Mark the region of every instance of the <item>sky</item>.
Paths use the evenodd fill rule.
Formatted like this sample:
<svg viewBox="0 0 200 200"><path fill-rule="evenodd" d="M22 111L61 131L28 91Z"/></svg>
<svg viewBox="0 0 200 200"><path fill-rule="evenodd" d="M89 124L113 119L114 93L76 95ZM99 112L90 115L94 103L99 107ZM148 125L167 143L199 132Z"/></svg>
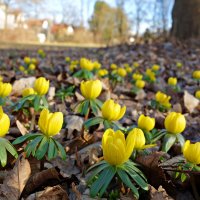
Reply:
<svg viewBox="0 0 200 200"><path fill-rule="evenodd" d="M42 0L42 6L41 4L42 10L40 7L36 14L34 13L32 14L42 19L47 18L54 20L58 23L62 21L62 13L64 12L67 18L70 22L73 21L73 23L80 22L82 18L83 18L83 23L85 27L89 27L88 24L88 20L91 18L96 0ZM153 17L153 13L148 11L148 7L147 7L144 14L147 19L141 23L140 28L140 33L142 33L147 29L145 28L150 28L150 21ZM130 4L126 4L125 11L128 15L130 19L130 20L134 21L134 16L136 12L136 5L133 3L128 3ZM158 1L162 1L167 2L169 3L169 7L167 15L168 27L169 29L170 27L172 22L171 17L171 12L173 5L174 0L155 0ZM116 6L115 0L103 0L111 6L114 7ZM149 3L156 1L154 0L142 0ZM135 30L134 24L131 28L131 29L134 34ZM134 2L134 0L129 0L129 2ZM31 14L31 12L29 12L29 17ZM81 9L81 5L83 5L83 6ZM82 16L81 12L82 13L83 13L83 17ZM83 9L83 12L80 10ZM130 23L133 24L135 23ZM152 4L153 7L153 3Z"/></svg>

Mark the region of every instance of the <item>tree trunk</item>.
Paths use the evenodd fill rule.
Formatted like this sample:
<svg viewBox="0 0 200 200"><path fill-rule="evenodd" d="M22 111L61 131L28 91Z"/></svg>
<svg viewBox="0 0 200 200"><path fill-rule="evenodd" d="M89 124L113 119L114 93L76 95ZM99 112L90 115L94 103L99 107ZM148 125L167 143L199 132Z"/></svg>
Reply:
<svg viewBox="0 0 200 200"><path fill-rule="evenodd" d="M172 13L173 22L171 32L172 36L174 36L179 39L185 39L196 38L200 38L200 0L175 0L175 2Z"/></svg>

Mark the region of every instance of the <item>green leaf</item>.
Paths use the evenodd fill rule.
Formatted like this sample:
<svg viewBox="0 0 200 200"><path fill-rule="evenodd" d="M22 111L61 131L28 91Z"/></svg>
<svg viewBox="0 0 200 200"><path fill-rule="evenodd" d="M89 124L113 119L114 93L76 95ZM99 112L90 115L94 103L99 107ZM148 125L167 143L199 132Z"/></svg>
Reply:
<svg viewBox="0 0 200 200"><path fill-rule="evenodd" d="M42 101L45 109L46 107L48 110L48 103L46 99L45 95L42 96Z"/></svg>
<svg viewBox="0 0 200 200"><path fill-rule="evenodd" d="M4 145L4 143L3 145L1 141L0 150L0 159L2 167L5 167L7 163L7 156L6 149Z"/></svg>
<svg viewBox="0 0 200 200"><path fill-rule="evenodd" d="M18 154L16 150L8 140L5 145L5 147L10 154L16 158L18 157Z"/></svg>
<svg viewBox="0 0 200 200"><path fill-rule="evenodd" d="M36 96L34 100L34 109L35 111L39 111L40 105L41 96L37 95Z"/></svg>
<svg viewBox="0 0 200 200"><path fill-rule="evenodd" d="M104 126L104 130L111 128L112 128L111 122L107 120L104 120L103 122Z"/></svg>
<svg viewBox="0 0 200 200"><path fill-rule="evenodd" d="M100 190L99 192L99 196L102 197L102 196L105 192L108 186L112 180L116 173L116 170L113 166L110 171L109 176L107 177L105 182L104 182L103 186Z"/></svg>
<svg viewBox="0 0 200 200"><path fill-rule="evenodd" d="M147 182L147 179L144 175L141 170L136 167L136 166L140 166L139 165L129 160L124 164L126 168L127 166L136 172Z"/></svg>
<svg viewBox="0 0 200 200"><path fill-rule="evenodd" d="M53 139L53 140L57 146L59 151L59 153L62 159L65 160L66 160L67 156L66 157L66 152L63 146L57 141Z"/></svg>
<svg viewBox="0 0 200 200"><path fill-rule="evenodd" d="M103 104L99 99L96 99L94 100L97 105L99 108L100 109L101 108Z"/></svg>
<svg viewBox="0 0 200 200"><path fill-rule="evenodd" d="M176 134L177 139L178 141L181 145L181 147L183 147L185 142L185 138L180 134Z"/></svg>
<svg viewBox="0 0 200 200"><path fill-rule="evenodd" d="M35 157L35 152L38 145L40 143L44 136L43 135L39 135L41 136L38 136L30 142L29 143L26 147L25 150L27 158L28 157L29 157L32 152L33 157L34 155Z"/></svg>
<svg viewBox="0 0 200 200"><path fill-rule="evenodd" d="M48 160L50 160L54 158L55 152L56 150L57 152L56 146L53 140L52 139L51 137L49 140L48 156Z"/></svg>
<svg viewBox="0 0 200 200"><path fill-rule="evenodd" d="M83 115L87 115L89 107L89 100L85 100L83 103L81 113Z"/></svg>
<svg viewBox="0 0 200 200"><path fill-rule="evenodd" d="M90 100L90 105L92 110L95 115L99 114L98 113L98 108L94 100Z"/></svg>
<svg viewBox="0 0 200 200"><path fill-rule="evenodd" d="M126 184L126 186L130 188L134 194L134 195L138 200L139 198L139 194L137 188L134 186L126 172L120 169L119 170L118 168L117 173L124 184Z"/></svg>
<svg viewBox="0 0 200 200"><path fill-rule="evenodd" d="M100 165L96 168L95 169L91 176L89 178L87 182L90 183L96 175L100 173L100 172L109 166L111 166L107 163L102 163L104 164Z"/></svg>
<svg viewBox="0 0 200 200"><path fill-rule="evenodd" d="M18 137L18 138L11 143L14 145L19 144L27 140L31 140L40 135L43 135L41 134L30 133L28 134L27 134L23 136Z"/></svg>
<svg viewBox="0 0 200 200"><path fill-rule="evenodd" d="M162 147L162 151L164 152L168 152L171 147L172 147L176 140L176 135L172 134L166 134L163 141Z"/></svg>
<svg viewBox="0 0 200 200"><path fill-rule="evenodd" d="M181 173L181 182L184 182L187 178L186 174L185 173Z"/></svg>
<svg viewBox="0 0 200 200"><path fill-rule="evenodd" d="M72 75L74 76L72 77L81 77L83 72L84 71L80 70L78 71Z"/></svg>
<svg viewBox="0 0 200 200"><path fill-rule="evenodd" d="M166 130L164 129L165 130L158 131L153 134L152 135L151 143L154 143L160 139L166 134Z"/></svg>
<svg viewBox="0 0 200 200"><path fill-rule="evenodd" d="M90 192L91 197L95 197L102 188L104 189L105 192L105 190L103 186L106 184L107 186L110 182L111 181L109 177L113 178L113 177L115 173L115 171L112 166L109 166L103 170L100 174L97 180L93 183L91 187ZM102 196L102 191L101 194ZM101 197L100 194L99 196Z"/></svg>
<svg viewBox="0 0 200 200"><path fill-rule="evenodd" d="M97 124L99 124L103 122L105 120L101 117L93 117L95 118L88 119L88 120L84 122L84 126L87 128L88 128Z"/></svg>
<svg viewBox="0 0 200 200"><path fill-rule="evenodd" d="M142 189L147 190L148 190L148 183L143 180L143 178L141 178L140 174L136 174L138 173L132 168L128 167L126 167L126 171L129 175Z"/></svg>
<svg viewBox="0 0 200 200"><path fill-rule="evenodd" d="M107 163L105 164L109 164L104 160L101 161L93 165L88 169L87 169L86 173L87 173L93 169L101 165Z"/></svg>
<svg viewBox="0 0 200 200"><path fill-rule="evenodd" d="M49 143L49 142L47 137L43 137L43 138L37 150L36 151L35 156L38 160L42 159L45 155L47 151Z"/></svg>

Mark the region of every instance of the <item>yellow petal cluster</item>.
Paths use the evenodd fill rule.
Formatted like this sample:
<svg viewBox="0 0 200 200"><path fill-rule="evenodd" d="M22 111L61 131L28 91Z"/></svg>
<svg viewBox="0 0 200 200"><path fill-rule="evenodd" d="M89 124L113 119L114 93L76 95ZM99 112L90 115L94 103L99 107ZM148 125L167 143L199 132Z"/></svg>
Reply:
<svg viewBox="0 0 200 200"><path fill-rule="evenodd" d="M43 109L40 114L39 120L38 124L41 131L41 132L47 136L53 136L59 133L62 127L63 123L63 113L61 112L50 113L49 110L45 109Z"/></svg>
<svg viewBox="0 0 200 200"><path fill-rule="evenodd" d="M104 160L108 162L109 164L117 166L122 164L126 162L128 160L132 153L134 148L134 142L133 133L129 133L126 139L125 138L124 134L119 130L115 132L111 129L107 129L104 133L102 139L102 144Z"/></svg>
<svg viewBox="0 0 200 200"><path fill-rule="evenodd" d="M4 113L2 108L0 105L0 137L4 137L7 133L9 129L10 125L10 120L7 114Z"/></svg>
<svg viewBox="0 0 200 200"><path fill-rule="evenodd" d="M44 95L48 92L49 88L49 80L47 80L43 77L39 77L41 78L36 79L34 85L34 89L37 93L39 95Z"/></svg>
<svg viewBox="0 0 200 200"><path fill-rule="evenodd" d="M6 83L0 82L0 97L4 98L5 97L9 96L12 90L12 85L10 83Z"/></svg>
<svg viewBox="0 0 200 200"><path fill-rule="evenodd" d="M198 164L196 165L200 164L200 142L196 142L195 144L191 144L189 140L187 140L184 145L183 150L183 154L187 161L194 164Z"/></svg>
<svg viewBox="0 0 200 200"><path fill-rule="evenodd" d="M135 84L136 87L141 89L144 88L145 85L145 81L141 80L137 80Z"/></svg>
<svg viewBox="0 0 200 200"><path fill-rule="evenodd" d="M138 80L142 80L143 76L142 74L134 73L132 76L132 77L135 81Z"/></svg>
<svg viewBox="0 0 200 200"><path fill-rule="evenodd" d="M142 114L142 116L141 114L138 120L138 127L142 129L143 130L150 131L154 128L155 124L155 118L152 118L148 116L146 116Z"/></svg>
<svg viewBox="0 0 200 200"><path fill-rule="evenodd" d="M108 70L104 69L100 69L98 72L98 76L102 77L108 74Z"/></svg>
<svg viewBox="0 0 200 200"><path fill-rule="evenodd" d="M22 96L25 97L30 95L35 94L35 92L33 88L25 88L22 93Z"/></svg>
<svg viewBox="0 0 200 200"><path fill-rule="evenodd" d="M195 79L200 79L200 70L197 70L193 72L192 77Z"/></svg>
<svg viewBox="0 0 200 200"><path fill-rule="evenodd" d="M102 115L104 119L111 121L117 121L123 117L126 111L126 106L121 107L118 103L116 103L111 99L110 99L105 102L104 103L102 107Z"/></svg>
<svg viewBox="0 0 200 200"><path fill-rule="evenodd" d="M128 74L127 73L125 69L123 68L118 68L117 73L119 76L124 77Z"/></svg>
<svg viewBox="0 0 200 200"><path fill-rule="evenodd" d="M169 113L165 119L164 123L165 127L166 130L171 133L176 134L183 132L186 126L186 121L185 116L180 113L172 112L170 113Z"/></svg>
<svg viewBox="0 0 200 200"><path fill-rule="evenodd" d="M80 61L80 66L81 68L86 70L91 71L94 69L94 64L89 60L85 58L81 58Z"/></svg>
<svg viewBox="0 0 200 200"><path fill-rule="evenodd" d="M155 64L155 65L152 66L152 70L154 71L158 71L160 68L160 66Z"/></svg>
<svg viewBox="0 0 200 200"><path fill-rule="evenodd" d="M198 99L200 99L200 90L199 90L195 92L195 97Z"/></svg>
<svg viewBox="0 0 200 200"><path fill-rule="evenodd" d="M156 101L160 103L162 105L168 108L172 107L171 106L170 102L169 101L171 98L171 96L166 95L166 94L159 91L157 92L155 98L156 96Z"/></svg>
<svg viewBox="0 0 200 200"><path fill-rule="evenodd" d="M168 85L175 86L177 83L177 78L175 77L169 77L168 80Z"/></svg>
<svg viewBox="0 0 200 200"><path fill-rule="evenodd" d="M82 81L81 84L80 89L83 96L87 99L96 99L100 94L102 90L102 84L100 80L90 80L88 81Z"/></svg>

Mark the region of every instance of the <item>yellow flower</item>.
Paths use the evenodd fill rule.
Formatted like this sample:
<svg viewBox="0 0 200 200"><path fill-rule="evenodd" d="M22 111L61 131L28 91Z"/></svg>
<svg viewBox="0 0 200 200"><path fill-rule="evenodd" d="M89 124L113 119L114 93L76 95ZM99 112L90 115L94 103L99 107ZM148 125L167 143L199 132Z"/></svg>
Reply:
<svg viewBox="0 0 200 200"><path fill-rule="evenodd" d="M35 70L36 67L35 64L30 64L29 66L29 70Z"/></svg>
<svg viewBox="0 0 200 200"><path fill-rule="evenodd" d="M40 114L39 120L38 124L41 131L41 132L47 136L53 136L59 133L62 127L63 123L63 113L61 112L50 113L49 110L45 109L43 109Z"/></svg>
<svg viewBox="0 0 200 200"><path fill-rule="evenodd" d="M118 68L117 73L119 76L124 77L125 77L127 73L125 69L123 68Z"/></svg>
<svg viewBox="0 0 200 200"><path fill-rule="evenodd" d="M80 67L83 69L87 69L85 70L92 71L94 68L94 64L89 60L85 58L81 58L80 61Z"/></svg>
<svg viewBox="0 0 200 200"><path fill-rule="evenodd" d="M134 140L132 132L131 134L130 132L125 140L125 138L124 134L119 130L115 132L111 129L107 129L104 133L102 139L103 156L105 161L107 161L109 164L117 166L127 162L132 153L134 149Z"/></svg>
<svg viewBox="0 0 200 200"><path fill-rule="evenodd" d="M140 74L134 73L132 77L134 80L142 80L143 76L144 75Z"/></svg>
<svg viewBox="0 0 200 200"><path fill-rule="evenodd" d="M182 63L181 62L177 62L176 65L179 69L180 68L182 67Z"/></svg>
<svg viewBox="0 0 200 200"><path fill-rule="evenodd" d="M169 113L165 119L164 123L165 127L166 130L171 133L176 134L183 132L186 126L186 121L185 116L180 113L172 112L170 113Z"/></svg>
<svg viewBox="0 0 200 200"><path fill-rule="evenodd" d="M113 69L111 70L117 69L117 65L115 64L111 64L110 68Z"/></svg>
<svg viewBox="0 0 200 200"><path fill-rule="evenodd" d="M24 65L23 67L22 64L19 68L20 71L25 71Z"/></svg>
<svg viewBox="0 0 200 200"><path fill-rule="evenodd" d="M135 84L137 88L141 88L140 89L144 88L145 84L145 81L141 80L137 80Z"/></svg>
<svg viewBox="0 0 200 200"><path fill-rule="evenodd" d="M200 90L199 90L195 92L195 97L198 99L200 99Z"/></svg>
<svg viewBox="0 0 200 200"><path fill-rule="evenodd" d="M37 59L36 58L32 58L31 60L31 64L32 62L35 66L37 63Z"/></svg>
<svg viewBox="0 0 200 200"><path fill-rule="evenodd" d="M135 68L139 67L139 63L138 62L134 62L133 65Z"/></svg>
<svg viewBox="0 0 200 200"><path fill-rule="evenodd" d="M102 84L100 80L90 80L88 81L82 81L81 84L80 89L83 96L87 99L96 99L100 94L102 90Z"/></svg>
<svg viewBox="0 0 200 200"><path fill-rule="evenodd" d="M22 93L22 96L25 97L30 95L35 94L35 92L33 88L25 88Z"/></svg>
<svg viewBox="0 0 200 200"><path fill-rule="evenodd" d="M71 58L70 60L70 57L65 57L65 61L68 62L70 62Z"/></svg>
<svg viewBox="0 0 200 200"><path fill-rule="evenodd" d="M41 95L45 95L48 91L49 87L49 80L47 80L43 77L39 77L41 78L36 79L34 85L34 89L37 93L37 94Z"/></svg>
<svg viewBox="0 0 200 200"><path fill-rule="evenodd" d="M126 111L126 106L123 106L121 109L121 106L113 101L114 100L110 99L105 102L104 103L102 107L102 115L104 119L111 121L117 121L123 117Z"/></svg>
<svg viewBox="0 0 200 200"><path fill-rule="evenodd" d="M146 75L150 78L150 80L154 82L156 79L155 74L152 70L151 72L151 69L147 69L146 71Z"/></svg>
<svg viewBox="0 0 200 200"><path fill-rule="evenodd" d="M72 73L76 68L77 66L74 64L70 64L69 69Z"/></svg>
<svg viewBox="0 0 200 200"><path fill-rule="evenodd" d="M177 78L175 77L172 77L168 78L168 85L170 85L175 86L177 83Z"/></svg>
<svg viewBox="0 0 200 200"><path fill-rule="evenodd" d="M155 119L148 116L146 116L142 114L142 116L141 114L138 120L138 127L144 130L149 131L150 131L154 128L155 124Z"/></svg>
<svg viewBox="0 0 200 200"><path fill-rule="evenodd" d="M200 79L200 70L195 70L197 71L194 71L192 75L194 79Z"/></svg>
<svg viewBox="0 0 200 200"><path fill-rule="evenodd" d="M160 68L160 66L155 64L155 65L152 66L152 70L154 71L158 71Z"/></svg>
<svg viewBox="0 0 200 200"><path fill-rule="evenodd" d="M187 140L184 145L183 150L183 154L187 161L194 164L199 165L200 163L200 142L196 142L195 144L191 144L189 140Z"/></svg>
<svg viewBox="0 0 200 200"><path fill-rule="evenodd" d="M102 77L108 74L108 70L104 69L100 69L98 72L98 76Z"/></svg>
<svg viewBox="0 0 200 200"><path fill-rule="evenodd" d="M131 67L127 67L125 68L127 73L131 73L132 72L132 68Z"/></svg>
<svg viewBox="0 0 200 200"><path fill-rule="evenodd" d="M94 69L100 69L101 68L101 64L97 61L95 61L94 63L93 61Z"/></svg>
<svg viewBox="0 0 200 200"><path fill-rule="evenodd" d="M10 126L10 120L7 114L4 113L2 108L0 105L0 137L4 137L8 131Z"/></svg>
<svg viewBox="0 0 200 200"><path fill-rule="evenodd" d="M0 82L0 97L4 98L5 97L9 96L12 90L12 85L10 83L6 83Z"/></svg>
<svg viewBox="0 0 200 200"><path fill-rule="evenodd" d="M171 96L167 96L166 94L159 91L156 93L156 101L160 103L162 105L168 108L172 107L171 106L170 102L169 101L171 98Z"/></svg>
<svg viewBox="0 0 200 200"><path fill-rule="evenodd" d="M24 57L24 61L27 65L28 64L31 62L31 58L29 57Z"/></svg>
<svg viewBox="0 0 200 200"><path fill-rule="evenodd" d="M0 82L4 81L3 80L3 76L0 75Z"/></svg>

